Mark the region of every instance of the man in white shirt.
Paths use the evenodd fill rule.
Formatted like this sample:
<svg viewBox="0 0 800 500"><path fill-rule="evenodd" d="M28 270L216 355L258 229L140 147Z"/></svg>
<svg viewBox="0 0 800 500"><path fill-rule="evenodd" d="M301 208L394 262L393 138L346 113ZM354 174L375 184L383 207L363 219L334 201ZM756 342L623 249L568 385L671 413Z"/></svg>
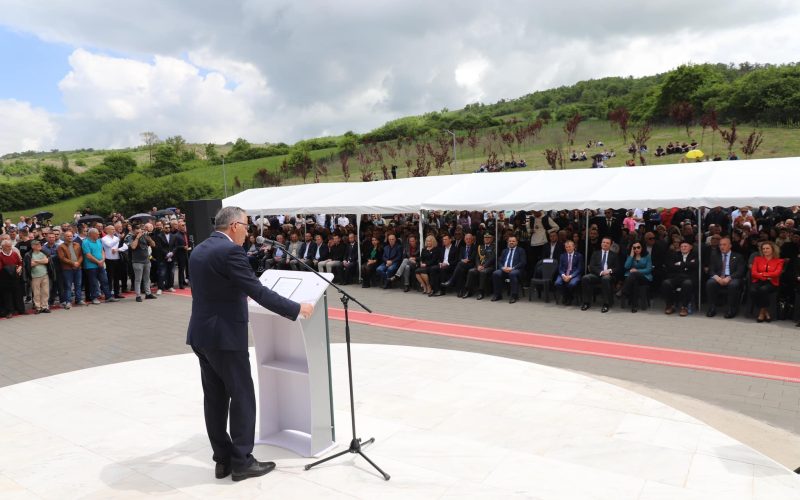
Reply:
<svg viewBox="0 0 800 500"><path fill-rule="evenodd" d="M120 292L122 281L126 279L126 271L120 256L120 252L125 252L128 248L126 244L120 245L120 238L117 234L113 225L108 225L105 229L105 234L101 239L106 264L106 268L109 284L109 288L113 290L114 297L118 299L123 298Z"/></svg>

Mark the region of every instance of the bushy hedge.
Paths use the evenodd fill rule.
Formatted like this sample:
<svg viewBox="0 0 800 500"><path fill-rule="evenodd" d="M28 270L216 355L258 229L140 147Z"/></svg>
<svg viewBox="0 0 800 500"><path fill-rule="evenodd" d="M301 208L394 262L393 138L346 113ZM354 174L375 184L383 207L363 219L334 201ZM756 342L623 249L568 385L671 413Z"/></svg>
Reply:
<svg viewBox="0 0 800 500"><path fill-rule="evenodd" d="M113 153L104 157L102 164L90 168L80 175L70 169L66 169L49 165L41 166L41 178L21 180L16 182L0 183L0 211L13 210L19 210L48 204L73 197L100 191L103 186L131 174L136 166L136 162L129 155L121 153Z"/></svg>
<svg viewBox="0 0 800 500"><path fill-rule="evenodd" d="M109 214L117 211L127 215L131 215L139 212L148 211L154 206L162 207L179 206L187 200L206 198L212 194L213 188L209 183L202 181L190 181L181 175L172 176L163 178L155 178L136 173L119 180L114 181L104 186L97 195L90 197L85 204L96 214Z"/></svg>

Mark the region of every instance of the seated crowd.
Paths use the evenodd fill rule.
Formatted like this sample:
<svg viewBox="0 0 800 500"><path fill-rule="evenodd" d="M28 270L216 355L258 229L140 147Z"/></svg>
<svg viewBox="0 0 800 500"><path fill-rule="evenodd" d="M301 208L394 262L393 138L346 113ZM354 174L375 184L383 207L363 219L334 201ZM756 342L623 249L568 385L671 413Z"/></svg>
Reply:
<svg viewBox="0 0 800 500"><path fill-rule="evenodd" d="M129 291L134 292L136 301L141 303L145 299L154 299L164 291L174 291L176 270L178 286L184 289L188 284L188 258L192 243L187 235L185 218L178 208L164 219L153 216L128 221L120 214L112 214L107 220L97 216L83 217L78 213L74 222L55 225L40 222L35 218L21 217L18 224L6 219L0 231L0 316L10 318L15 314L25 314L30 304L32 313L50 313L53 308L70 309L74 306L117 302Z"/></svg>
<svg viewBox="0 0 800 500"><path fill-rule="evenodd" d="M588 235L586 240L586 218L581 210L550 212L430 212L424 222L420 241L419 215L363 216L357 235L354 216L318 215L314 218L271 217L264 227L253 226L253 234L245 245L255 272L271 269L303 269L285 254L289 253L318 270L333 273L338 284L361 283L362 288L402 286L404 293L413 289L435 298L452 292L456 297L501 300L505 294L512 304L526 291L539 294L549 284L564 305L574 304L587 311L597 300L605 313L618 301L626 303L633 313L660 296L666 313L686 316L704 307L707 316L735 317L747 302L760 323L791 315L800 289L800 235L795 228L800 221L800 207L788 207L703 208L699 244L697 211L692 208L612 210L590 212ZM284 244L285 249L265 244L259 232Z"/></svg>
<svg viewBox="0 0 800 500"><path fill-rule="evenodd" d="M452 293L459 298L502 300L504 295L514 304L524 293L548 296L551 288L562 305L576 305L587 311L597 302L604 314L619 300L635 312L660 296L666 313L686 316L704 307L707 316L735 317L746 303L760 323L791 316L800 293L800 206L787 207L717 207L701 210L700 226L694 208L642 209L589 211L588 223L583 211L428 212L420 227L419 214L364 215L357 227L355 215L318 214L310 218L275 216L253 221L244 248L256 275L268 269L305 270L305 265L333 274L337 283L415 290L434 298ZM34 312L49 312L51 308L117 301L126 291L133 291L138 302L175 289L175 272L180 289L189 285L188 259L193 243L187 235L184 217L179 213L163 219L128 221L117 213L104 222L47 225L28 218L16 224L6 219L0 238L0 313L7 317L26 311L29 302ZM282 245L269 245L266 240L273 239Z"/></svg>

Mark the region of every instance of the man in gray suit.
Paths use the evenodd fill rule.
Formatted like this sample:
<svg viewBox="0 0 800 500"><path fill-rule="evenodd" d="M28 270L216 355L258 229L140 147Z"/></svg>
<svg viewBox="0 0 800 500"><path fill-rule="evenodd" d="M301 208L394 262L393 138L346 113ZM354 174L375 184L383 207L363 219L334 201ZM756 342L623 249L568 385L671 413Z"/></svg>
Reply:
<svg viewBox="0 0 800 500"><path fill-rule="evenodd" d="M215 231L192 251L189 264L192 281L192 309L186 343L190 345L199 359L204 396L204 410L206 427L213 451L213 459L216 463L215 476L220 479L232 473L232 480L237 481L266 474L275 468L274 462L259 462L252 456L255 434L256 404L253 380L251 376L248 347L248 296L264 307L291 320L308 317L313 313L313 305L297 303L283 297L263 286L254 273L242 245L247 236L247 212L237 207L225 207L218 212L215 219ZM230 415L230 435L225 429Z"/></svg>

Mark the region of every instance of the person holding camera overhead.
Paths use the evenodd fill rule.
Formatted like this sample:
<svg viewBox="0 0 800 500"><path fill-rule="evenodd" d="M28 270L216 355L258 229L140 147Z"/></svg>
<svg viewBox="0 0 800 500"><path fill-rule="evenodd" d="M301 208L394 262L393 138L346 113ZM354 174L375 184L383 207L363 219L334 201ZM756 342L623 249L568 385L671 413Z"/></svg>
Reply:
<svg viewBox="0 0 800 500"><path fill-rule="evenodd" d="M136 295L136 302L142 302L142 292L144 292L146 299L156 299L156 296L151 293L150 272L151 265L150 260L151 249L156 246L154 239L150 236L153 228L152 224L148 223L143 226L137 225L133 227L133 232L127 236L126 242L130 250L130 254L134 271L134 291ZM144 278L144 286L141 285Z"/></svg>

